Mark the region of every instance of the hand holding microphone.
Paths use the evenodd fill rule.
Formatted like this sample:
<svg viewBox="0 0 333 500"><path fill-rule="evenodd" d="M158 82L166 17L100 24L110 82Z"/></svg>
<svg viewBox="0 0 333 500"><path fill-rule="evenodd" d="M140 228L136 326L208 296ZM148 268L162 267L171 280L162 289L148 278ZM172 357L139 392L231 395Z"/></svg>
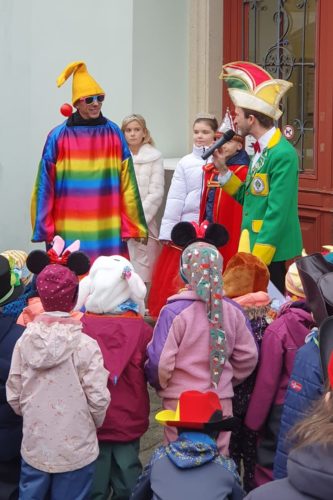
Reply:
<svg viewBox="0 0 333 500"><path fill-rule="evenodd" d="M201 158L204 160L208 159L214 152L215 150L220 148L221 147L227 142L231 140L235 134L235 133L236 132L231 129L230 129L225 132L223 136L213 143L211 147L206 150L202 155Z"/></svg>

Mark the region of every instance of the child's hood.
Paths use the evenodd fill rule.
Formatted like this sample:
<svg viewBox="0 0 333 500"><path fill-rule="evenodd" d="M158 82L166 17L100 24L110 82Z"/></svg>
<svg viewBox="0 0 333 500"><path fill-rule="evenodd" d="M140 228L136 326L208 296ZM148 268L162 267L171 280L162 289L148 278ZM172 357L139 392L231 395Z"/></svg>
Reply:
<svg viewBox="0 0 333 500"><path fill-rule="evenodd" d="M34 321L28 324L26 329L20 340L20 345L22 357L32 369L47 369L58 365L64 362L71 356L78 346L82 334L81 323L70 318L51 318L46 315L41 315Z"/></svg>
<svg viewBox="0 0 333 500"><path fill-rule="evenodd" d="M305 336L312 328L314 325L314 321L311 313L301 307L294 307L292 303L290 307L283 310L278 318L281 321L285 322L285 324L291 337L292 337L297 345L303 345Z"/></svg>
<svg viewBox="0 0 333 500"><path fill-rule="evenodd" d="M111 256L101 256L97 258L92 266L88 275L80 281L79 294L77 304L75 309L79 310L84 304L86 311L97 314L106 314L119 312L119 307L127 301L133 301L138 307L140 314L144 315L145 309L144 299L146 294L146 288L144 283L140 277L135 271L131 263L124 256L115 255Z"/></svg>
<svg viewBox="0 0 333 500"><path fill-rule="evenodd" d="M152 336L152 327L145 323L143 319L133 313L129 313L118 316L114 316L96 315L87 313L81 318L82 324L83 332L97 341L102 353L105 367L110 373L109 377L113 384L115 385L128 365L139 352L145 357L145 348Z"/></svg>
<svg viewBox="0 0 333 500"><path fill-rule="evenodd" d="M199 432L182 432L180 436L177 440L170 443L164 448L167 456L172 463L177 467L181 469L190 469L200 467L210 462L214 462L222 466L230 472L239 480L234 461L231 459L220 455L215 441L207 435L203 434Z"/></svg>

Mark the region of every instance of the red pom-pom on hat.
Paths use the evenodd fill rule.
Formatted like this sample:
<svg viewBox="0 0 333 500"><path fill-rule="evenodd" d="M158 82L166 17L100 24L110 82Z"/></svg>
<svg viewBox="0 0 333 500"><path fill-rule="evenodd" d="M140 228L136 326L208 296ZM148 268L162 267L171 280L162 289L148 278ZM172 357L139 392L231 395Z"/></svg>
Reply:
<svg viewBox="0 0 333 500"><path fill-rule="evenodd" d="M65 103L61 106L60 110L61 114L66 117L70 117L71 116L73 112L73 108L70 104L66 103Z"/></svg>

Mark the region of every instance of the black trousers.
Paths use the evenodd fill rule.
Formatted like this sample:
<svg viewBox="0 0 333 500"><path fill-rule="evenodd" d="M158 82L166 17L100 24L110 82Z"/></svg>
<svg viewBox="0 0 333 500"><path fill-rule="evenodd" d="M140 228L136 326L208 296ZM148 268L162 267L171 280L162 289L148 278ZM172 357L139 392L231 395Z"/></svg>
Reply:
<svg viewBox="0 0 333 500"><path fill-rule="evenodd" d="M19 496L19 486L21 463L21 455L9 461L0 461L0 500L17 500Z"/></svg>
<svg viewBox="0 0 333 500"><path fill-rule="evenodd" d="M278 261L276 262L272 262L268 267L270 274L270 279L274 285L278 288L278 289L283 295L285 292L285 285L286 265L286 261Z"/></svg>

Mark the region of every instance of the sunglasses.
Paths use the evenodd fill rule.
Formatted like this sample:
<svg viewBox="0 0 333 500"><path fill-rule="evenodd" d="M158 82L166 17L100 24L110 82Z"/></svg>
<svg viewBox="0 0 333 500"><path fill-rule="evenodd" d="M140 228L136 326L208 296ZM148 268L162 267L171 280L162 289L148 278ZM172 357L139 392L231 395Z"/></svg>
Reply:
<svg viewBox="0 0 333 500"><path fill-rule="evenodd" d="M96 102L100 103L104 101L105 97L104 93L99 95L97 95L81 98L80 97L80 101L84 101L87 104L93 104L91 103Z"/></svg>

